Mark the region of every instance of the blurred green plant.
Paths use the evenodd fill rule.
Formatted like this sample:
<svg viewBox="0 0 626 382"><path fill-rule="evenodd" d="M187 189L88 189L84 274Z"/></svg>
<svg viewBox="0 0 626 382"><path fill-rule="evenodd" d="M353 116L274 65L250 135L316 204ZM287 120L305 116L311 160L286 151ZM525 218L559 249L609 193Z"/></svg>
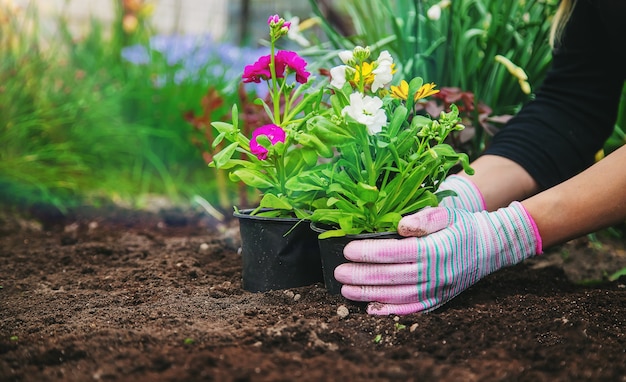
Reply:
<svg viewBox="0 0 626 382"><path fill-rule="evenodd" d="M91 20L89 30L78 38L70 31L69 22L62 17L58 19L58 30L50 37L39 29L41 24L35 7L22 9L0 4L0 174L0 199L6 204L31 205L35 203L52 204L62 210L87 198L91 203L101 198L133 204L139 202L141 196L150 193L166 195L175 201L186 201L198 194L210 203L218 203L221 189L215 180L215 174L207 169L202 150L194 145L194 139L201 133L199 125L191 123L192 116L203 115L211 120L222 117L228 112L212 104L209 109L201 101L210 88L217 89L220 97L233 102L240 96L234 80L244 67L226 59L242 53L235 47L216 44L207 35L194 38L155 36L149 26L149 9L138 7L144 2L115 0L117 16L112 25L105 25L96 19ZM133 61L133 49L142 49L142 62ZM128 23L129 16L136 17L136 23Z"/></svg>
<svg viewBox="0 0 626 382"><path fill-rule="evenodd" d="M325 10L318 1L310 0L311 4L317 16L324 20L323 28L331 46L337 49L349 49L369 41L372 49L387 49L403 64L397 68L406 77L420 76L436 83L442 88L458 89L459 93L472 94L475 114L472 125L476 127L471 154L475 156L484 148L489 137L479 119L479 104L487 105L495 116L514 114L523 103L532 98L532 86L539 83L543 78L551 61L549 41L550 20L558 4L557 0L497 1L489 0L400 0L385 2L374 0L348 0L341 3L341 10L345 17L343 23L323 18ZM349 34L338 31L352 30Z"/></svg>

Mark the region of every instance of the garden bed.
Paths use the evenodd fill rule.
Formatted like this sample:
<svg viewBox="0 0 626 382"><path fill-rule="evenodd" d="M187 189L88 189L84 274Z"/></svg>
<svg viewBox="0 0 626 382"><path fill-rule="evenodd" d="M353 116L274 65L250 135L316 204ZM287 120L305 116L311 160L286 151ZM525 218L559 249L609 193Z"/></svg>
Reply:
<svg viewBox="0 0 626 382"><path fill-rule="evenodd" d="M241 267L236 220L219 226L200 212L171 210L154 213L105 208L77 210L65 218L44 219L42 224L5 214L0 217L0 381L174 380L301 381L338 380L511 380L546 381L599 380L626 381L626 292L624 277L613 282L589 283L581 280L599 279L626 266L624 243L602 240L602 246L581 238L535 259L491 275L436 312L398 317L373 317L341 297L328 295L322 285L261 293L248 293L241 288Z"/></svg>

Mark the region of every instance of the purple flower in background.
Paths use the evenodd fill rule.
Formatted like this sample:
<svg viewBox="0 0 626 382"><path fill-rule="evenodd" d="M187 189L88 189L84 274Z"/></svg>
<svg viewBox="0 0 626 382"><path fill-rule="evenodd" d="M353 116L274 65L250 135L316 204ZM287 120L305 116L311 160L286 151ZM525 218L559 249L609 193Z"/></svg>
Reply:
<svg viewBox="0 0 626 382"><path fill-rule="evenodd" d="M159 65L155 65L155 84L160 87L172 81L176 84L180 84L186 81L195 83L212 84L220 83L227 92L235 93L241 79L241 75L246 64L261 56L268 55L270 51L268 47L242 47L226 42L217 42L207 35L154 35L147 45L134 45L123 48L121 54L123 60L135 65L141 65L158 64L159 59L166 63L165 69ZM252 87L258 96L264 99L268 94L268 90L264 83Z"/></svg>
<svg viewBox="0 0 626 382"><path fill-rule="evenodd" d="M264 147L260 145L257 141L258 136L263 135L267 136L273 146L275 144L278 142L284 142L286 138L286 134L284 130L280 127L274 124L268 124L255 129L252 135L252 139L250 141L250 150L259 160L263 160L267 159L268 154L268 150Z"/></svg>
<svg viewBox="0 0 626 382"><path fill-rule="evenodd" d="M124 47L121 52L121 55L123 59L133 64L138 65L144 65L150 63L150 54L145 46L139 45L134 45L132 46Z"/></svg>

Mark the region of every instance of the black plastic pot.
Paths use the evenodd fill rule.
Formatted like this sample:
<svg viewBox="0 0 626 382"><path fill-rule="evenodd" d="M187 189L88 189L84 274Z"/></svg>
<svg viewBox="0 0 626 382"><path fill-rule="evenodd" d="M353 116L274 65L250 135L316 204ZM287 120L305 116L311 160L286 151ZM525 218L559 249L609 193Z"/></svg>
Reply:
<svg viewBox="0 0 626 382"><path fill-rule="evenodd" d="M243 288L248 291L257 292L285 289L309 285L323 281L322 276L321 262L317 240L317 233L311 230L309 223L296 218L278 218L250 215L253 209L233 213L239 220L242 243L242 268Z"/></svg>
<svg viewBox="0 0 626 382"><path fill-rule="evenodd" d="M342 284L335 279L334 272L335 268L341 264L349 261L344 257L343 252L344 247L350 242L354 240L369 239L379 239L402 238L397 232L382 232L380 233L366 233L355 235L348 235L340 237L331 237L323 239L318 239L324 282L326 288L329 294L339 294L341 291ZM310 223L311 229L317 233L318 235L332 228L329 226L317 223Z"/></svg>

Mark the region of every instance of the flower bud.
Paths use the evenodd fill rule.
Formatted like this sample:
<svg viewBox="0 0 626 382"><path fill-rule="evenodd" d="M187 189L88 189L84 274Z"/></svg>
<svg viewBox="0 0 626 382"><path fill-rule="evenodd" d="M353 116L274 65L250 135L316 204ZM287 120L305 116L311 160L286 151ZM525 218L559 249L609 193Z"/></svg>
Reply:
<svg viewBox="0 0 626 382"><path fill-rule="evenodd" d="M358 61L364 61L368 59L371 53L370 49L371 48L367 47L356 46L353 51L353 55L355 60Z"/></svg>
<svg viewBox="0 0 626 382"><path fill-rule="evenodd" d="M348 50L345 50L338 53L339 57L342 62L347 65L354 65L354 57L353 52Z"/></svg>

